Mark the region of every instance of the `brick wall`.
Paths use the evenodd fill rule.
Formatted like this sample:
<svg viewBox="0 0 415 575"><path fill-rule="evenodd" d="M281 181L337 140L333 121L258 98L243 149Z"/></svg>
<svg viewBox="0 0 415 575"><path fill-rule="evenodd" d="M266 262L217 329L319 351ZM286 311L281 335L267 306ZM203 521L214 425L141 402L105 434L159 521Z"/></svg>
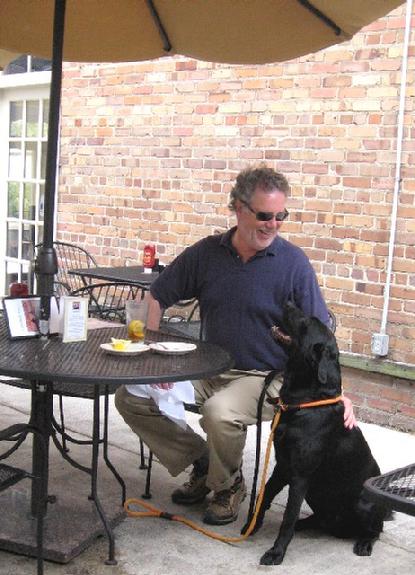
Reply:
<svg viewBox="0 0 415 575"><path fill-rule="evenodd" d="M342 374L343 385L345 394L352 400L356 414L359 420L407 431L415 432L415 393L414 382L392 376L374 373L348 367L342 367Z"/></svg>
<svg viewBox="0 0 415 575"><path fill-rule="evenodd" d="M217 229L223 229L234 222L227 209L227 196L236 174L247 165L264 161L287 175L293 188L288 208L292 212L281 233L306 251L316 270L327 301L338 317L337 337L342 351L370 355L371 333L380 331L395 173L396 142L404 18L404 6L358 33L352 40L313 55L283 63L255 66L235 66L207 63L179 57L132 64L64 65L58 237L85 245L103 265L140 261L144 243L155 243L161 260L168 262L187 245ZM405 112L401 184L387 332L390 336L390 360L415 364L415 212L414 35L412 31Z"/></svg>

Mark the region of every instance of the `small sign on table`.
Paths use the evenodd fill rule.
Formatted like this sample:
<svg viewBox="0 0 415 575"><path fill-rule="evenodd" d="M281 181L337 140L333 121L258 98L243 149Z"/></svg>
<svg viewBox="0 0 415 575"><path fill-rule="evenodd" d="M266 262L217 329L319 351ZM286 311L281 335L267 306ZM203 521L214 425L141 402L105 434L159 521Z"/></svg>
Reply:
<svg viewBox="0 0 415 575"><path fill-rule="evenodd" d="M63 306L63 315L62 338L62 342L68 342L83 341L87 339L88 307L88 300L85 298L81 298L70 296L63 296L60 301L60 305Z"/></svg>

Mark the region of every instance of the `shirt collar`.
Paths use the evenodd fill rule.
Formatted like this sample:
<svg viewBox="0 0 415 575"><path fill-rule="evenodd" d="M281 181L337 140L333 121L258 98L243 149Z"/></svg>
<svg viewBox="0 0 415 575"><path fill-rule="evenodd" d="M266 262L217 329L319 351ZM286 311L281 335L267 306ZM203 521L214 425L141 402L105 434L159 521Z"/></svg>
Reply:
<svg viewBox="0 0 415 575"><path fill-rule="evenodd" d="M266 248L257 252L256 256L263 256L270 255L274 256L278 254L277 253L278 247L282 239L277 235L273 242ZM237 252L232 244L232 236L236 229L236 225L221 235L220 245L225 246L233 252Z"/></svg>

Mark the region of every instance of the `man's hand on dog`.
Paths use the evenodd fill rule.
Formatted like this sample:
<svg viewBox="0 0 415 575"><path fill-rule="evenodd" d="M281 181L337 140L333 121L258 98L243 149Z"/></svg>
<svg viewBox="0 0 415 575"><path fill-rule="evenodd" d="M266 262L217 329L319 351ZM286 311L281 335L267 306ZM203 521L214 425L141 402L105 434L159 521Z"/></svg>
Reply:
<svg viewBox="0 0 415 575"><path fill-rule="evenodd" d="M344 425L346 429L351 429L357 425L357 423L353 410L353 406L351 400L347 397L343 396L344 410Z"/></svg>
<svg viewBox="0 0 415 575"><path fill-rule="evenodd" d="M164 383L158 383L150 384L150 387L157 389L169 390L173 388L174 387L174 383L168 382Z"/></svg>

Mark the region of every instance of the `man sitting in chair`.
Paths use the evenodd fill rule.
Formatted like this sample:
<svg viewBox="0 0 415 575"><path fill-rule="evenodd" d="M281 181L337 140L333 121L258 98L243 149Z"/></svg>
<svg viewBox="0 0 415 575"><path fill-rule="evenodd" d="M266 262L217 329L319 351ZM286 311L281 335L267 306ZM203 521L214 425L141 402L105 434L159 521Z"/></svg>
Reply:
<svg viewBox="0 0 415 575"><path fill-rule="evenodd" d="M282 372L286 361L286 354L273 340L270 329L281 318L283 305L289 298L308 315L313 315L329 325L328 312L312 267L304 251L277 235L288 213L285 207L289 186L285 176L265 166L245 170L239 174L230 195L229 207L236 215L237 225L224 233L207 237L184 250L166 269L152 285L149 301L148 329L159 329L161 311L184 299L198 298L200 305L203 338L226 349L234 358L235 368L216 377L193 382L196 402L201 412L201 425L207 436L207 441L189 427L183 429L161 414L153 401L136 396L124 387L117 390L115 405L128 425L148 446L172 475L176 476L193 464L189 479L172 493L174 503L188 505L200 502L212 491L213 495L204 514L204 522L210 524L225 524L236 520L241 503L247 494L242 471L242 459L248 425L256 424L258 402L267 372L276 369ZM344 397L346 428L354 427L355 423L351 401ZM277 397L281 381L278 375L269 386L268 393ZM262 413L263 420L271 420L274 408L265 401ZM153 384L163 388L170 388L175 384Z"/></svg>

